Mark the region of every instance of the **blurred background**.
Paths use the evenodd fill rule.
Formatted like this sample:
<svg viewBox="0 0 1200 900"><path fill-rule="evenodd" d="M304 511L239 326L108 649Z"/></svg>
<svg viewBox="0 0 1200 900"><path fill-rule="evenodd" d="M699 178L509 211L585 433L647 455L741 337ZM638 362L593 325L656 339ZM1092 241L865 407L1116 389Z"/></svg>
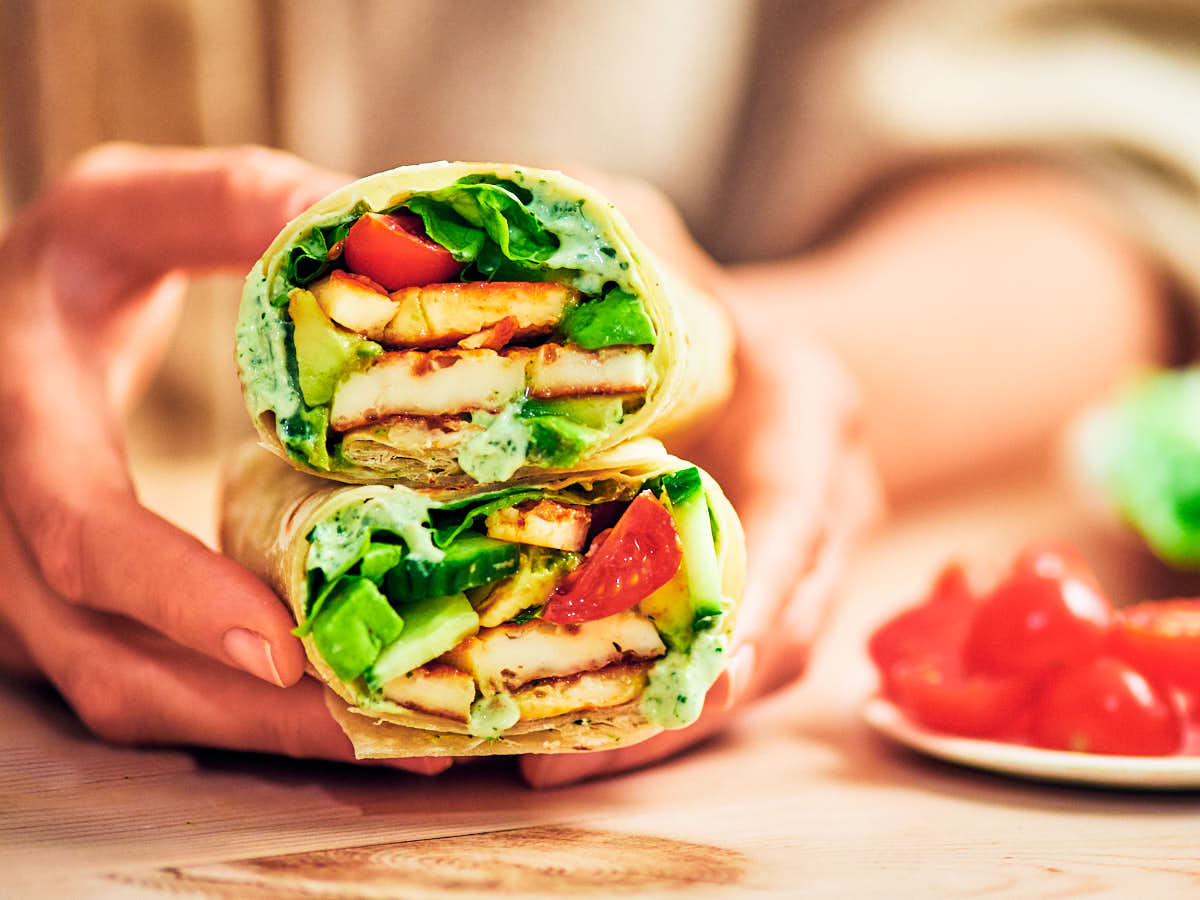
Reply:
<svg viewBox="0 0 1200 900"><path fill-rule="evenodd" d="M1200 7L1192 0L740 0L613 0L575 3L348 0L0 0L0 223L89 146L108 139L180 144L267 143L352 175L433 159L515 160L542 165L579 164L646 179L668 193L703 246L723 262L778 259L835 241L856 215L914 174L968 158L1029 158L1076 173L1112 201L1121 227L1170 278L1172 289L1186 300L1200 283L1200 116ZM230 350L237 279L202 284L187 309L170 360L146 404L150 423L171 417L174 454L193 452L199 461L248 430L235 386ZM160 427L135 428L152 456Z"/></svg>

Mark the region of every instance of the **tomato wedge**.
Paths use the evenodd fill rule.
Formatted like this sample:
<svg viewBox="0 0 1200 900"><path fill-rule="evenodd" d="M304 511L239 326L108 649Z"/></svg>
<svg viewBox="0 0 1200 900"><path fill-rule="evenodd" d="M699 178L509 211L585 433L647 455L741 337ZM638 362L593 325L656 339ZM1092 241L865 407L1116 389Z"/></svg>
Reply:
<svg viewBox="0 0 1200 900"><path fill-rule="evenodd" d="M1146 602L1117 610L1114 653L1151 678L1200 696L1200 599L1176 599L1166 601Z"/></svg>
<svg viewBox="0 0 1200 900"><path fill-rule="evenodd" d="M1129 665L1115 658L1105 656L1061 672L1043 688L1035 704L1031 726L1031 738L1035 744L1049 748L1101 754L1166 755L1180 751L1184 734L1180 715L1170 696L1160 691Z"/></svg>
<svg viewBox="0 0 1200 900"><path fill-rule="evenodd" d="M1017 676L967 675L956 658L941 653L897 661L888 672L886 681L891 699L911 718L926 727L948 733L974 737L993 737L1008 736L1018 730L1032 690L1031 680Z"/></svg>
<svg viewBox="0 0 1200 900"><path fill-rule="evenodd" d="M632 607L672 579L682 562L682 545L671 515L648 489L636 497L607 535L597 537L587 559L564 580L544 607L542 619L558 624L576 624L600 619Z"/></svg>
<svg viewBox="0 0 1200 900"><path fill-rule="evenodd" d="M1077 553L1052 545L1036 545L1018 556L1007 576L985 597L972 625L965 646L965 661L972 670L996 675L1035 674L1058 666L1079 664L1100 655L1106 646L1113 619L1112 608Z"/></svg>
<svg viewBox="0 0 1200 900"><path fill-rule="evenodd" d="M869 639L868 649L870 656L885 678L892 665L903 660L925 656L932 652L956 652L965 639L977 602L972 594L962 565L953 562L942 571L921 604L898 614L876 629Z"/></svg>
<svg viewBox="0 0 1200 900"><path fill-rule="evenodd" d="M366 213L354 223L347 234L343 252L346 263L351 272L368 277L391 292L402 288L451 281L458 275L464 264L456 261L450 251L425 236L421 219L415 215Z"/></svg>

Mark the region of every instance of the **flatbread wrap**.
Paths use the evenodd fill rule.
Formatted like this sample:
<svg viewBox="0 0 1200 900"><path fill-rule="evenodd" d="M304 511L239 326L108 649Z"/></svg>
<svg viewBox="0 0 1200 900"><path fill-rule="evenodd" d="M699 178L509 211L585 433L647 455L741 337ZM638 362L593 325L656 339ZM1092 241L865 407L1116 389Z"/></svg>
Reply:
<svg viewBox="0 0 1200 900"><path fill-rule="evenodd" d="M700 715L705 694L725 664L744 581L744 542L739 519L715 482L695 466L668 455L654 439L627 442L571 474L526 476L496 489L416 490L400 485L339 485L298 472L256 446L248 448L231 464L222 505L222 549L267 581L292 608L313 675L325 683L330 711L351 739L358 757L574 752L626 746L692 722Z"/></svg>
<svg viewBox="0 0 1200 900"><path fill-rule="evenodd" d="M351 483L397 482L420 488L503 482L535 472L568 470L634 436L669 437L689 428L724 403L732 383L732 335L716 302L658 264L614 206L593 189L558 172L501 164L434 163L395 169L362 179L323 199L285 227L245 281L236 335L238 368L246 404L265 445L301 470Z"/></svg>

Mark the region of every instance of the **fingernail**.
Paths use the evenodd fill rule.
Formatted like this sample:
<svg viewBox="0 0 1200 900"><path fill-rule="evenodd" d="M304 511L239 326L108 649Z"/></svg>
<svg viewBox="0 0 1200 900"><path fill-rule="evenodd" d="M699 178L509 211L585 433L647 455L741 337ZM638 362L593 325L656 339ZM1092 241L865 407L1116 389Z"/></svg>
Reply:
<svg viewBox="0 0 1200 900"><path fill-rule="evenodd" d="M286 686L280 676L272 656L270 644L262 635L241 627L235 627L225 632L222 639L223 646L226 653L236 665L259 678L280 687Z"/></svg>

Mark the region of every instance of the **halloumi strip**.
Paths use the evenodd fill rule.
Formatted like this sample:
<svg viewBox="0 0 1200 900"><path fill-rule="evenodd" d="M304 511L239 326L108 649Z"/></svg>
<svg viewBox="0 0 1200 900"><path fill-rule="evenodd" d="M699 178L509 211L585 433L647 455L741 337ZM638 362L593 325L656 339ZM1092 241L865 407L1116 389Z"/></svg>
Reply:
<svg viewBox="0 0 1200 900"><path fill-rule="evenodd" d="M616 662L657 658L665 653L665 647L654 625L646 618L631 610L575 626L562 626L538 620L523 624L481 629L478 634L465 640L444 657L447 662L473 675L483 695L514 689L536 680L598 669Z"/></svg>
<svg viewBox="0 0 1200 900"><path fill-rule="evenodd" d="M395 415L444 415L476 410L497 410L524 390L529 351L502 355L490 350L454 350L450 351L407 351L383 354L367 370L351 373L338 385L331 403L331 425L339 431Z"/></svg>
<svg viewBox="0 0 1200 900"><path fill-rule="evenodd" d="M638 393L646 390L650 381L645 350L637 348L610 348L589 352L549 343L538 348L511 348L501 352L486 349L394 352L380 355L369 368L346 375L335 390L331 410L331 426L339 432L394 416L433 416L452 415L478 410L495 411L526 392L537 398Z"/></svg>

